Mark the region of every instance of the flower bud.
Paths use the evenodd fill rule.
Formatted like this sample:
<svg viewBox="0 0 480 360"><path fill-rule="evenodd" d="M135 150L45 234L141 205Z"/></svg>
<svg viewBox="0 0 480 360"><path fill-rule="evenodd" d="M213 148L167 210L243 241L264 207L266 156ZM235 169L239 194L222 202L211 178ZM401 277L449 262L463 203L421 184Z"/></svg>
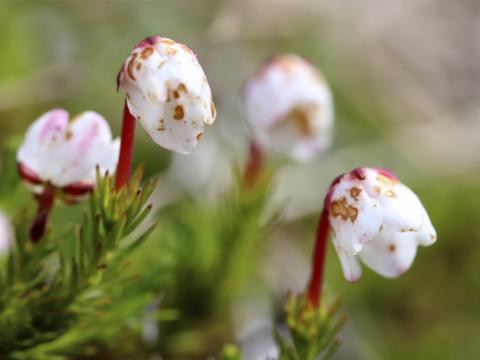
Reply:
<svg viewBox="0 0 480 360"><path fill-rule="evenodd" d="M7 254L13 245L14 237L12 227L10 222L8 218L2 213L0 213L0 256Z"/></svg>
<svg viewBox="0 0 480 360"><path fill-rule="evenodd" d="M359 259L367 266L384 277L393 278L399 276L409 269L413 262L418 245L429 246L436 241L436 232L425 209L416 195L392 174L384 169L359 168L338 178L331 187L325 203L333 235L333 242L341 263L344 274L348 281L357 281L361 276L361 269Z"/></svg>
<svg viewBox="0 0 480 360"><path fill-rule="evenodd" d="M69 122L69 113L61 109L57 109L45 113L30 126L17 154L17 158L20 176L31 188L34 193L41 194L47 185L62 189L66 200L74 200L92 190L96 181L95 177L96 166L99 166L101 172L114 172L118 160L119 140L112 140L112 134L107 122L101 115L90 111L82 113Z"/></svg>
<svg viewBox="0 0 480 360"><path fill-rule="evenodd" d="M117 80L118 85L126 94L129 111L140 123L155 143L170 150L184 154L190 153L196 148L204 130L204 123L211 125L215 120L216 112L208 82L194 52L186 46L169 39L156 36L148 38L137 44L123 65L118 75Z"/></svg>
<svg viewBox="0 0 480 360"><path fill-rule="evenodd" d="M298 55L288 54L275 57L262 66L260 70L246 84L243 95L244 110L257 142L264 150L288 156L297 161L307 161L328 148L331 142L334 114L331 92L321 73L314 66Z"/></svg>

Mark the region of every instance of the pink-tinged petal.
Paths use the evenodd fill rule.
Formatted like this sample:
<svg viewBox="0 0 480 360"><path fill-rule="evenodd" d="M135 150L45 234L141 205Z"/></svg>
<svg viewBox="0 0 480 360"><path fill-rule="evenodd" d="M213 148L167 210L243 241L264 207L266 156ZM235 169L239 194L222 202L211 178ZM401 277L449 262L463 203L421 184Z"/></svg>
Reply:
<svg viewBox="0 0 480 360"><path fill-rule="evenodd" d="M112 142L112 137L110 129L105 119L100 115L94 112L89 111L81 114L72 120L64 136L63 153L59 155L59 160L61 164L58 168L58 172L54 174L51 180L54 185L61 187L80 182L93 183L95 179L95 167L100 163L102 159L110 150Z"/></svg>
<svg viewBox="0 0 480 360"><path fill-rule="evenodd" d="M20 147L17 154L17 160L22 166L26 167L33 173L42 180L50 178L51 174L55 172L58 165L57 157L61 147L64 132L68 125L68 114L65 110L57 109L46 113L36 120L28 129L24 141Z"/></svg>
<svg viewBox="0 0 480 360"><path fill-rule="evenodd" d="M417 249L417 233L411 232L402 233L394 230L385 225L379 234L371 241L365 245L359 255L360 259L371 269L381 275L388 278L395 278L406 272L411 266L415 257Z"/></svg>
<svg viewBox="0 0 480 360"><path fill-rule="evenodd" d="M62 110L54 110L40 117L29 129L23 143L20 147L17 155L20 175L28 185L33 186L32 191L37 194L43 188L43 184L48 182L59 188L67 188L67 193L70 186L74 186L79 183L93 185L95 181L95 168L98 164L101 168L105 163L105 168L113 173L114 168L118 160L119 142L112 142L112 135L108 124L103 117L94 112L86 112L69 122L67 113Z"/></svg>
<svg viewBox="0 0 480 360"><path fill-rule="evenodd" d="M337 253L340 260L341 265L344 276L348 282L356 282L360 279L362 274L362 270L359 261L356 256L348 253L338 248L336 248Z"/></svg>
<svg viewBox="0 0 480 360"><path fill-rule="evenodd" d="M346 180L344 177L335 187L331 195L329 207L329 218L332 229L335 235L334 237L335 245L340 248L345 252L352 254L357 254L365 244L376 236L382 224L384 212L378 201L369 197L369 196L362 186L360 181L354 180Z"/></svg>
<svg viewBox="0 0 480 360"><path fill-rule="evenodd" d="M407 232L418 231L423 223L425 209L416 195L407 187L394 178L388 177L383 174L371 169L366 169L366 178L363 182L365 188L370 196L378 201L382 206L384 210L384 224L389 226L398 231L403 232Z"/></svg>

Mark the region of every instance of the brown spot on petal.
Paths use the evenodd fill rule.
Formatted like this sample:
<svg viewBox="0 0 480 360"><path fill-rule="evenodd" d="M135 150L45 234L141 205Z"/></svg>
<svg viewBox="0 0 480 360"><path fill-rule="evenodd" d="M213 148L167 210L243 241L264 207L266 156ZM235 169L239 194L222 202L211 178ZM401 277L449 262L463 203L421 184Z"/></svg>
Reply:
<svg viewBox="0 0 480 360"><path fill-rule="evenodd" d="M181 105L177 105L175 108L174 113L174 118L175 120L179 120L183 119L184 115L184 110L182 106Z"/></svg>
<svg viewBox="0 0 480 360"><path fill-rule="evenodd" d="M210 106L211 114L212 118L215 118L216 116L216 108L212 100Z"/></svg>
<svg viewBox="0 0 480 360"><path fill-rule="evenodd" d="M375 192L380 193L381 193L382 189L382 188L376 185L373 187Z"/></svg>
<svg viewBox="0 0 480 360"><path fill-rule="evenodd" d="M136 81L136 79L132 72L133 70L134 63L137 56L137 55L138 54L134 53L131 58L127 66L127 74L132 80Z"/></svg>
<svg viewBox="0 0 480 360"><path fill-rule="evenodd" d="M141 69L142 65L139 61L136 65L136 69L139 70Z"/></svg>
<svg viewBox="0 0 480 360"><path fill-rule="evenodd" d="M152 55L154 51L155 50L151 47L150 46L146 47L141 51L140 56L142 59L146 59Z"/></svg>
<svg viewBox="0 0 480 360"><path fill-rule="evenodd" d="M312 130L310 124L309 119L304 111L298 108L294 108L279 122L275 125L279 128L292 123L300 134L305 137L308 137L312 135Z"/></svg>
<svg viewBox="0 0 480 360"><path fill-rule="evenodd" d="M396 248L396 245L394 244L390 244L388 247L388 251L391 252L395 252Z"/></svg>
<svg viewBox="0 0 480 360"><path fill-rule="evenodd" d="M167 45L174 45L175 43L176 42L172 40L167 38L161 38L158 40L158 44L159 43Z"/></svg>
<svg viewBox="0 0 480 360"><path fill-rule="evenodd" d="M73 135L72 131L68 130L65 134L65 137L64 137L66 141L69 141L73 136Z"/></svg>
<svg viewBox="0 0 480 360"><path fill-rule="evenodd" d="M158 128L157 126L157 131L161 132L166 130L165 126L164 125L164 119L160 119L159 124Z"/></svg>
<svg viewBox="0 0 480 360"><path fill-rule="evenodd" d="M201 141L200 140L203 135L203 133L199 133L199 135L198 133L196 137L197 141Z"/></svg>
<svg viewBox="0 0 480 360"><path fill-rule="evenodd" d="M356 187L352 187L349 191L351 197L356 201L358 201L358 198L362 191L362 189Z"/></svg>
<svg viewBox="0 0 480 360"><path fill-rule="evenodd" d="M175 90L174 92L173 90L173 96L178 99L180 97L179 92Z"/></svg>
<svg viewBox="0 0 480 360"><path fill-rule="evenodd" d="M188 93L188 90L185 84L184 83L180 83L177 88L177 91L182 92Z"/></svg>
<svg viewBox="0 0 480 360"><path fill-rule="evenodd" d="M388 190L383 194L386 196L390 198L395 198L397 197L396 193L392 190Z"/></svg>
<svg viewBox="0 0 480 360"><path fill-rule="evenodd" d="M170 46L169 45L166 49L167 54L170 55L175 55L177 52L177 50Z"/></svg>
<svg viewBox="0 0 480 360"><path fill-rule="evenodd" d="M391 186L396 185L396 183L398 182L391 178L389 178L381 174L378 174L376 177L377 181L382 184Z"/></svg>
<svg viewBox="0 0 480 360"><path fill-rule="evenodd" d="M353 223L355 222L358 215L358 209L354 207L349 204L344 196L340 199L332 202L331 205L331 209L330 209L332 214L335 218L339 217L343 220L345 221L349 220Z"/></svg>
<svg viewBox="0 0 480 360"><path fill-rule="evenodd" d="M304 111L300 110L296 109L298 110L294 110L293 117L296 126L300 133L304 136L309 136L312 134L312 130L310 126L309 120L307 116Z"/></svg>

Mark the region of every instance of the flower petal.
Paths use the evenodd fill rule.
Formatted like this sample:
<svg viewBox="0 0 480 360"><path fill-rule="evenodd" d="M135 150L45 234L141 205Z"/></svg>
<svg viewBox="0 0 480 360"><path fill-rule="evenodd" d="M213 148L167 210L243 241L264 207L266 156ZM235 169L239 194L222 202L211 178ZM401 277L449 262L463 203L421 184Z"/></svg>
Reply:
<svg viewBox="0 0 480 360"><path fill-rule="evenodd" d="M382 206L384 210L384 224L389 226L398 231L403 232L407 232L418 231L423 223L425 210L422 204L414 192L397 180L386 176L372 169L363 169L366 177L363 183L366 190L371 197L377 200Z"/></svg>
<svg viewBox="0 0 480 360"><path fill-rule="evenodd" d="M184 154L191 153L196 147L203 133L204 123L213 124L216 114L209 86L203 71L192 51L184 45L176 43L169 39L154 37L149 43L135 48L131 56L127 59L120 80L120 86L127 95L128 105L130 112L142 125L153 141L162 146L173 151Z"/></svg>
<svg viewBox="0 0 480 360"><path fill-rule="evenodd" d="M363 245L372 239L376 236L382 224L384 213L382 208L377 200L370 198L362 186L360 181L343 179L336 185L332 195L329 210L329 218L331 226L335 234L334 239L335 245L344 251L355 255L362 249Z"/></svg>
<svg viewBox="0 0 480 360"><path fill-rule="evenodd" d="M59 164L57 160L61 152L63 138L65 130L68 126L68 113L64 110L60 109L56 109L46 113L36 120L28 129L24 141L20 147L17 154L17 161L27 168L39 178L43 180L51 178L52 174L57 173Z"/></svg>
<svg viewBox="0 0 480 360"><path fill-rule="evenodd" d="M416 255L417 247L417 232L406 232L404 233L398 232L385 225L382 230L374 239L365 245L359 255L360 259L370 268L381 275L388 278L394 278L400 276L410 268Z"/></svg>
<svg viewBox="0 0 480 360"><path fill-rule="evenodd" d="M99 166L100 174L104 175L107 171L112 176L115 172L119 158L120 147L121 141L120 143L120 138L117 138L109 145L104 155L100 157L99 161L97 165Z"/></svg>
<svg viewBox="0 0 480 360"><path fill-rule="evenodd" d="M101 163L104 156L111 154L112 146L112 134L107 122L100 114L91 111L87 111L79 115L73 120L65 133L61 152L58 156L59 165L57 173L53 174L51 180L53 184L60 187L79 182L95 182L95 167Z"/></svg>
<svg viewBox="0 0 480 360"><path fill-rule="evenodd" d="M343 273L346 280L350 282L354 282L358 281L361 277L362 273L361 267L359 261L356 256L348 253L336 247L335 248L339 257L342 268Z"/></svg>
<svg viewBox="0 0 480 360"><path fill-rule="evenodd" d="M264 65L258 73L247 83L243 95L245 114L252 128L258 143L268 151L288 156L298 161L308 161L317 154L327 149L331 142L333 123L333 106L331 93L321 74L309 63L297 55L291 54L277 56Z"/></svg>
<svg viewBox="0 0 480 360"><path fill-rule="evenodd" d="M419 245L425 246L429 246L435 243L437 239L437 234L435 229L426 211L425 210L424 218L424 222L422 226L418 232L417 233L417 241Z"/></svg>

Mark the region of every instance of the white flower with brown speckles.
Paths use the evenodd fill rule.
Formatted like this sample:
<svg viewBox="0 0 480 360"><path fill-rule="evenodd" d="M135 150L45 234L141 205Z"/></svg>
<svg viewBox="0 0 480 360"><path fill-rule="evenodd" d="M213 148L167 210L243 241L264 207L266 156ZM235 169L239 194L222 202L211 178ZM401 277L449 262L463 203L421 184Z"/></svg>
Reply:
<svg viewBox="0 0 480 360"><path fill-rule="evenodd" d="M417 196L391 173L383 169L359 168L338 178L333 184L327 197L325 206L328 212L329 220L332 229L334 246L339 256L345 277L350 281L357 281L361 276L360 258L369 268L386 277L393 278L399 276L409 269L413 262L418 245L428 246L436 242L436 232L425 209Z"/></svg>
<svg viewBox="0 0 480 360"><path fill-rule="evenodd" d="M102 173L108 170L112 175L118 162L119 140L112 140L112 133L106 120L99 114L90 111L82 113L70 121L68 112L61 109L55 109L44 114L31 125L26 134L24 141L18 150L17 157L19 172L21 177L31 188L35 194L42 194L47 186L59 189L66 201L73 201L92 190L95 184L95 169L98 164Z"/></svg>
<svg viewBox="0 0 480 360"><path fill-rule="evenodd" d="M243 101L245 114L251 126L257 142L264 150L288 156L298 161L307 161L328 148L331 142L334 116L332 96L328 85L319 71L311 64L299 56L292 53L275 57L262 66L260 70L246 84L243 95Z"/></svg>
<svg viewBox="0 0 480 360"><path fill-rule="evenodd" d="M212 99L211 91L205 75L193 51L186 46L169 39L156 36L145 39L136 46L123 65L117 79L118 85L126 94L128 107L131 113L141 124L155 143L170 150L184 154L190 153L196 148L204 130L204 123L211 125L215 120L216 112Z"/></svg>

